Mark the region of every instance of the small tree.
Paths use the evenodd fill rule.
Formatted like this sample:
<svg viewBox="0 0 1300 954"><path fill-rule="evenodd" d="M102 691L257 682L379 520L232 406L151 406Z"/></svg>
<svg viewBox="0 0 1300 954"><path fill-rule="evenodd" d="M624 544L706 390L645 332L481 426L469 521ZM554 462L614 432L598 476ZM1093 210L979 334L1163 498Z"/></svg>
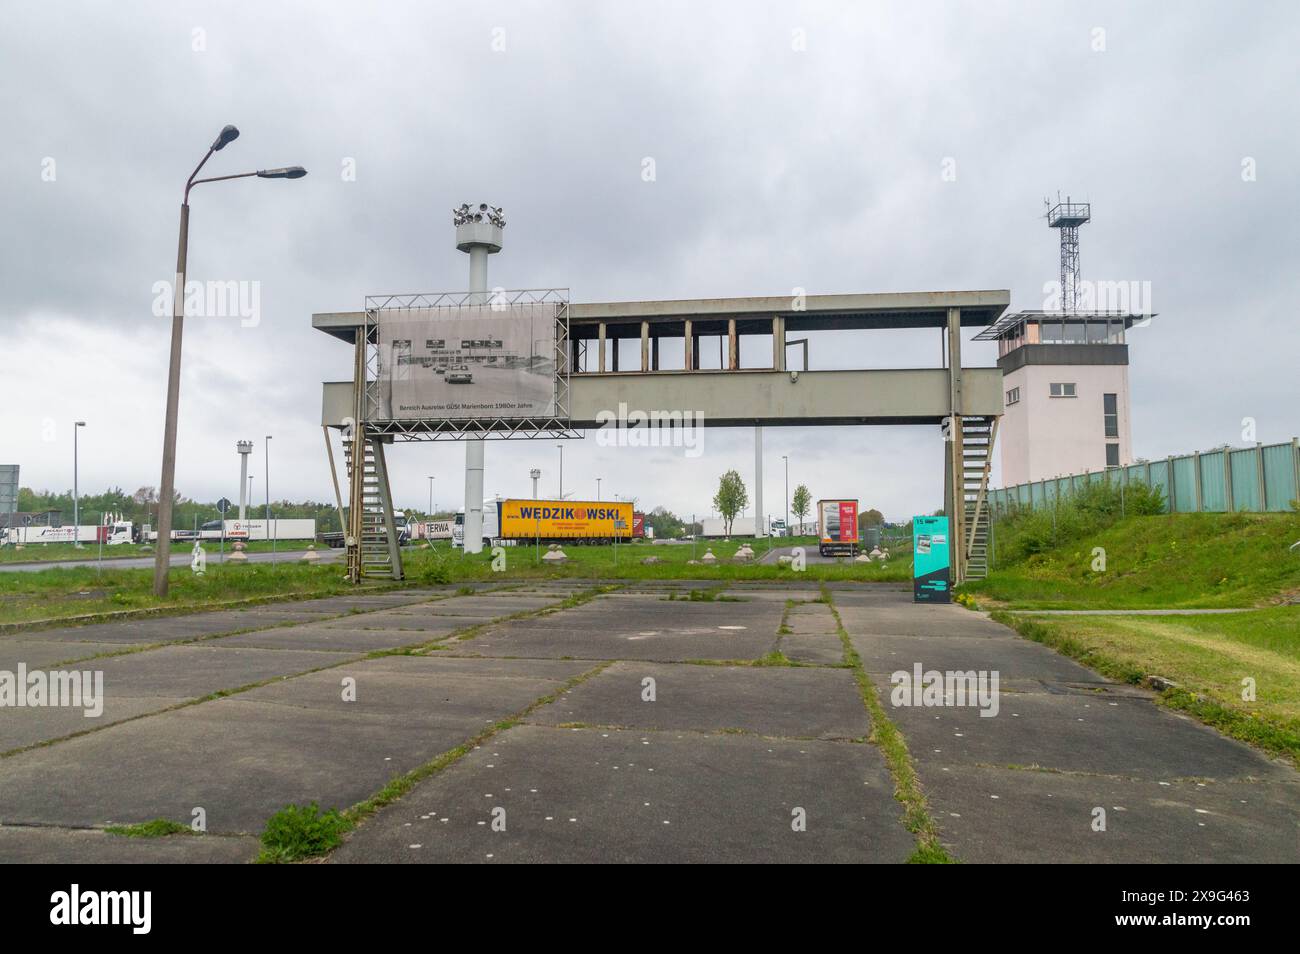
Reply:
<svg viewBox="0 0 1300 954"><path fill-rule="evenodd" d="M794 492L792 500L792 511L800 521L800 536L804 531L804 518L810 513L812 500L811 495L806 485L799 484Z"/></svg>
<svg viewBox="0 0 1300 954"><path fill-rule="evenodd" d="M748 504L748 494L742 479L737 471L733 469L721 476L718 490L713 500L713 506L720 514L724 522L726 536L730 536L734 519Z"/></svg>

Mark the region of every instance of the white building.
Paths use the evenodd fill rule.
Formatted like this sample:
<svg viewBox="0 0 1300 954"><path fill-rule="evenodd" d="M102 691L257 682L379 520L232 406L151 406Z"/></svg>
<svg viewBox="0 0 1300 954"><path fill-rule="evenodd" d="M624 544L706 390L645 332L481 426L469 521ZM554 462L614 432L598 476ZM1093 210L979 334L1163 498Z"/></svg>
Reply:
<svg viewBox="0 0 1300 954"><path fill-rule="evenodd" d="M1004 386L1004 412L997 435L1001 450L1001 482L1004 486L1127 465L1133 461L1130 416L1127 329L1146 316L1128 314L1021 312L1004 315L977 338L997 341Z"/></svg>

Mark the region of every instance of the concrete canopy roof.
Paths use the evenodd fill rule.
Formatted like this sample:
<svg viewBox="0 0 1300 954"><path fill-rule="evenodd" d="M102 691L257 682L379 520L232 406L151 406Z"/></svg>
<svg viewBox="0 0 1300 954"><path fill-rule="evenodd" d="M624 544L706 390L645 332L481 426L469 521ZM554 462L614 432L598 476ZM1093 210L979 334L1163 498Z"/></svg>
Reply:
<svg viewBox="0 0 1300 954"><path fill-rule="evenodd" d="M678 323L688 319L698 322L764 320L777 316L785 317L787 332L818 330L843 330L945 327L949 308L960 308L962 327L983 327L993 324L1009 306L1009 289L967 291L814 295L805 297L802 308L796 308L791 296L778 296L594 303L571 303L569 311L571 335L579 337L573 326L604 322L612 324ZM350 343L355 341L356 329L364 323L363 311L315 313L312 317L312 327Z"/></svg>

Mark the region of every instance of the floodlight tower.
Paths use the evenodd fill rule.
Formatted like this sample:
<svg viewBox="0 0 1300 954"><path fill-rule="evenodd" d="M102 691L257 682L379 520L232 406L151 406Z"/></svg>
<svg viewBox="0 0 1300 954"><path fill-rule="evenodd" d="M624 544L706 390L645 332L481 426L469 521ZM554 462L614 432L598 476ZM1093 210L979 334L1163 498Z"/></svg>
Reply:
<svg viewBox="0 0 1300 954"><path fill-rule="evenodd" d="M249 493L248 468L248 460L253 448L252 441L237 441L237 450L241 459L240 499L239 512L239 518L242 524L248 518L246 513Z"/></svg>
<svg viewBox="0 0 1300 954"><path fill-rule="evenodd" d="M453 223L456 229L456 248L470 255L469 300L471 304L489 304L487 276L489 255L501 251L505 224L501 209L482 203L474 210L466 203L453 211ZM466 443L466 461L463 547L466 554L482 552L483 496L485 448L482 438L467 438Z"/></svg>
<svg viewBox="0 0 1300 954"><path fill-rule="evenodd" d="M1063 313L1074 313L1077 309L1077 293L1079 274L1079 245L1078 228L1090 221L1090 203L1073 203L1067 195L1065 202L1060 202L1059 193L1056 206L1049 206L1047 216L1049 227L1060 229L1060 277Z"/></svg>

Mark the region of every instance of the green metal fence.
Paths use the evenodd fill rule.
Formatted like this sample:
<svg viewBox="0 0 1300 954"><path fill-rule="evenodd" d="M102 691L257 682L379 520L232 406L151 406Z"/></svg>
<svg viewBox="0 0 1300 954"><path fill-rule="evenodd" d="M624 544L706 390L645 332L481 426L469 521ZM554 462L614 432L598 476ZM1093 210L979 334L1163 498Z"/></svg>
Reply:
<svg viewBox="0 0 1300 954"><path fill-rule="evenodd" d="M1162 487L1167 512L1287 511L1300 495L1300 439L1293 438L1291 442L1240 448L1228 447L1105 470L1032 482L989 491L990 506L996 512L1004 512L1013 506L1034 507L1070 496L1077 489L1093 481L1117 481L1124 485L1136 483Z"/></svg>

